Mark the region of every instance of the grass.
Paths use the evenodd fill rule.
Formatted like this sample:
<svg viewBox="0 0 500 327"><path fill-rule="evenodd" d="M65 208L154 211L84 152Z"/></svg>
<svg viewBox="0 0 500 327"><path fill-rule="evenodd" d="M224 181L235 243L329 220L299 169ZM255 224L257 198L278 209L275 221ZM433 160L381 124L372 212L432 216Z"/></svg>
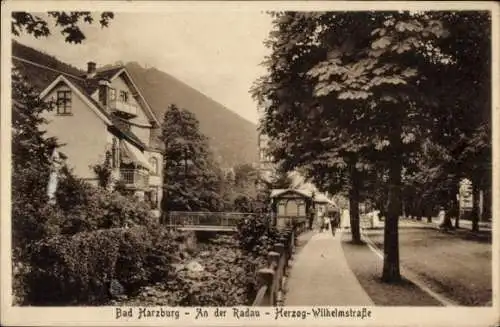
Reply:
<svg viewBox="0 0 500 327"><path fill-rule="evenodd" d="M402 265L413 273L428 287L434 291L441 294L459 304L466 306L480 306L491 305L492 297L492 268L491 237L482 233L478 234L465 230L459 230L446 233L429 228L402 227L399 233L400 259ZM369 231L368 234L370 238L379 248L383 248L383 231Z"/></svg>
<svg viewBox="0 0 500 327"><path fill-rule="evenodd" d="M398 283L391 284L383 283L380 279L382 271L382 260L371 251L365 243L353 243L350 241L351 237L349 233L343 233L342 246L349 266L356 276L361 285L373 301L375 305L380 306L441 306L440 302L436 300L409 281L405 279Z"/></svg>

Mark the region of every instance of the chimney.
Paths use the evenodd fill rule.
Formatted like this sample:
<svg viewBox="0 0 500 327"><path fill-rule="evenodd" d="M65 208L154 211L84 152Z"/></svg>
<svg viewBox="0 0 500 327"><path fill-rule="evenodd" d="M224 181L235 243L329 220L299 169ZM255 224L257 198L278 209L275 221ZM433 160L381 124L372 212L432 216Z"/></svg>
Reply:
<svg viewBox="0 0 500 327"><path fill-rule="evenodd" d="M88 62L87 65L87 76L89 77L93 77L95 75L96 71L96 63L94 62Z"/></svg>

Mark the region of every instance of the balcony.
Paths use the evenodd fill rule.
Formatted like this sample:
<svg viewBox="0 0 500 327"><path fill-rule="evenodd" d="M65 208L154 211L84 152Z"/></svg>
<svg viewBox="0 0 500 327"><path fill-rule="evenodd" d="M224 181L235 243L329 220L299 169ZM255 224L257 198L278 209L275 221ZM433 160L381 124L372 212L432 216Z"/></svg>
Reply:
<svg viewBox="0 0 500 327"><path fill-rule="evenodd" d="M149 183L149 172L137 169L121 169L120 171L121 179L125 184L127 188L136 189L144 189L148 187Z"/></svg>
<svg viewBox="0 0 500 327"><path fill-rule="evenodd" d="M117 100L111 100L109 103L109 108L117 114L120 115L125 118L129 119L137 116L137 109L136 105L129 103Z"/></svg>

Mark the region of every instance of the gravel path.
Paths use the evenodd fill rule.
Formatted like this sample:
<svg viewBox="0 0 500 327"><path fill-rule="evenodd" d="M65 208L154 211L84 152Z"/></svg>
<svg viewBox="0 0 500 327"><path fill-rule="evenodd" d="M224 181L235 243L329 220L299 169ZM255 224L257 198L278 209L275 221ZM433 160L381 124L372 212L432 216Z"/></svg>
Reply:
<svg viewBox="0 0 500 327"><path fill-rule="evenodd" d="M316 233L298 254L294 261L289 279L287 285L288 291L286 295L285 302L285 306L311 306L315 305L346 306L368 306L373 305L373 302L361 286L353 273L350 269L345 258L340 241L342 236L339 231L334 238L330 231L320 233Z"/></svg>

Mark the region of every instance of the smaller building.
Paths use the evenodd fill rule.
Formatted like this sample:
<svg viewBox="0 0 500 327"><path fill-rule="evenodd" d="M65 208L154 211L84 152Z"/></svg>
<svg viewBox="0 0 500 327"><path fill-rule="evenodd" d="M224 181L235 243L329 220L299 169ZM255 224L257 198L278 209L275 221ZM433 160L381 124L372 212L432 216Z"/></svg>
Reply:
<svg viewBox="0 0 500 327"><path fill-rule="evenodd" d="M290 189L276 189L271 191L272 206L274 215L274 219L273 223L276 228L282 229L288 226L293 226L294 223L306 224L309 216L313 209L313 205L312 198L306 193L298 190Z"/></svg>
<svg viewBox="0 0 500 327"><path fill-rule="evenodd" d="M313 223L328 213L329 209L336 208L335 204L322 193L315 193L311 191L298 189L275 189L271 191L271 196L274 218L273 225L280 229L290 226L294 223L304 224L304 226L312 227Z"/></svg>

